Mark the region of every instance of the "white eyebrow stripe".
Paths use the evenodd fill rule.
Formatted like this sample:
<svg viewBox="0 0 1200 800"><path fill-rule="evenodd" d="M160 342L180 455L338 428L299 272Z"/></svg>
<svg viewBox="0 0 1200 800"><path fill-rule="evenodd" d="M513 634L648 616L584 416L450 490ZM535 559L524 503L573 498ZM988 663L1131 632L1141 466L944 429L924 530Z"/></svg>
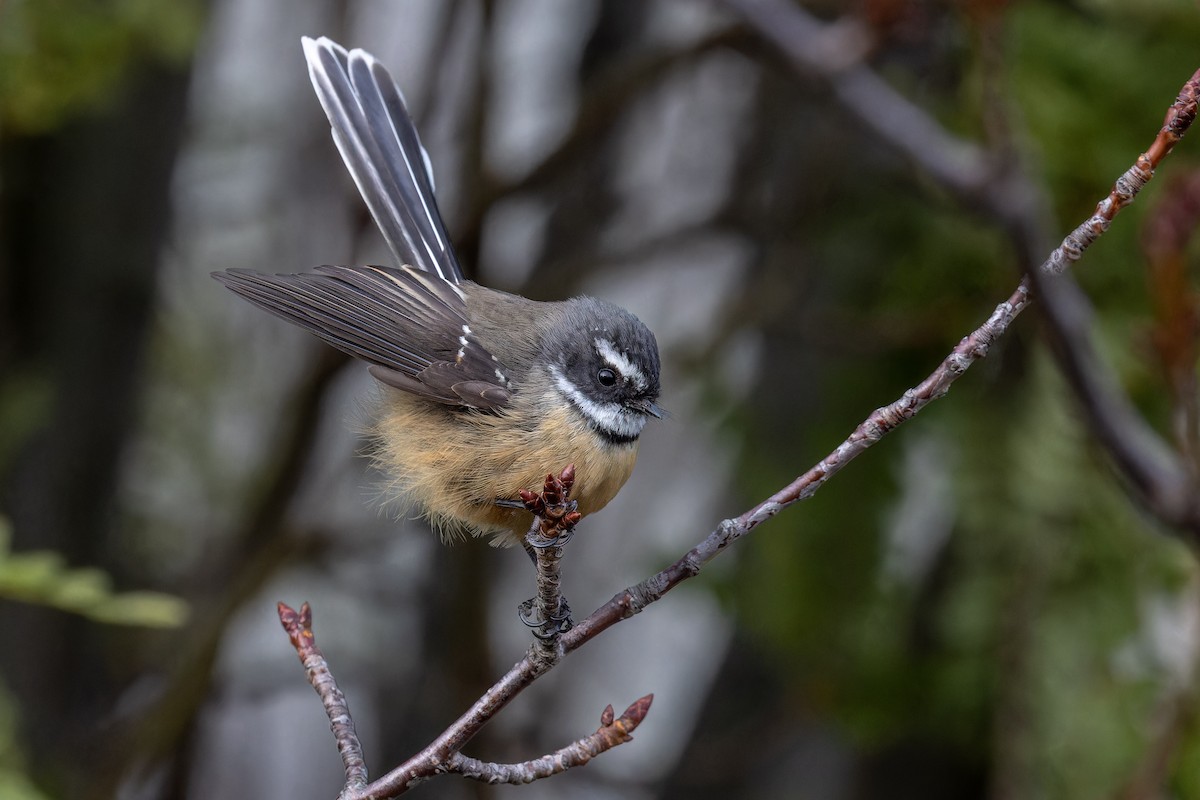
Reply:
<svg viewBox="0 0 1200 800"><path fill-rule="evenodd" d="M644 390L647 386L647 380L641 369L635 364L608 339L596 338L594 342L597 351L608 364L633 383L639 391Z"/></svg>

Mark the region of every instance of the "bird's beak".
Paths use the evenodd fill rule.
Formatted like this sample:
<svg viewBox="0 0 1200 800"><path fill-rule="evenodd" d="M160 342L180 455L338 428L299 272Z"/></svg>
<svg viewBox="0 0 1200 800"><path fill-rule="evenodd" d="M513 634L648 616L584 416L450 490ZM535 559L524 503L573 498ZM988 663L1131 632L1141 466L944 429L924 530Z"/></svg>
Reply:
<svg viewBox="0 0 1200 800"><path fill-rule="evenodd" d="M663 419L668 413L666 410L653 401L647 400L638 400L629 404L630 407L645 414L655 417L657 419Z"/></svg>

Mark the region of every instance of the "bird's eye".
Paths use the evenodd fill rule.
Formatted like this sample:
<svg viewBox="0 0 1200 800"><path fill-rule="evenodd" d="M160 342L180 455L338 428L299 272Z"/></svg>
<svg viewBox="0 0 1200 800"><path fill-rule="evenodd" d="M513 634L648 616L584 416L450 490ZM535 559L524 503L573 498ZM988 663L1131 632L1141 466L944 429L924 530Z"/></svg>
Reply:
<svg viewBox="0 0 1200 800"><path fill-rule="evenodd" d="M607 368L601 368L597 374L597 378L600 384L604 386L613 386L617 380L617 375L614 370Z"/></svg>

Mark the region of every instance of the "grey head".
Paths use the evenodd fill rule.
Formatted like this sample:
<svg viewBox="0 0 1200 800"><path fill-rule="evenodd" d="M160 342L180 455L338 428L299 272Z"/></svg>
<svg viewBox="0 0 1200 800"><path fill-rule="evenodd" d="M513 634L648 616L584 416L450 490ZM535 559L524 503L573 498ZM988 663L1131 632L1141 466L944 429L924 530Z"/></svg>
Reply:
<svg viewBox="0 0 1200 800"><path fill-rule="evenodd" d="M627 444L637 440L649 415L661 419L663 412L656 402L660 392L660 361L657 343L653 333L633 314L615 305L589 297L581 297L565 302L563 315L546 337L543 357L558 393L601 435L614 444Z"/></svg>

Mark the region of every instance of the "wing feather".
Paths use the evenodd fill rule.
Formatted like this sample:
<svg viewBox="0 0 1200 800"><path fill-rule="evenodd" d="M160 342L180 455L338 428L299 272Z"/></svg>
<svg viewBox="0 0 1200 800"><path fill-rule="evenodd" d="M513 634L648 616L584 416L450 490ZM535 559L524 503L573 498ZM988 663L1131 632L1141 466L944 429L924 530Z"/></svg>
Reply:
<svg viewBox="0 0 1200 800"><path fill-rule="evenodd" d="M440 403L494 411L508 404L512 394L504 367L476 337L467 320L465 297L460 287L412 267L403 268L323 266L309 273L272 275L246 270L229 270L212 274L223 285L256 305L306 329L338 349L371 364L371 374L385 384Z"/></svg>

